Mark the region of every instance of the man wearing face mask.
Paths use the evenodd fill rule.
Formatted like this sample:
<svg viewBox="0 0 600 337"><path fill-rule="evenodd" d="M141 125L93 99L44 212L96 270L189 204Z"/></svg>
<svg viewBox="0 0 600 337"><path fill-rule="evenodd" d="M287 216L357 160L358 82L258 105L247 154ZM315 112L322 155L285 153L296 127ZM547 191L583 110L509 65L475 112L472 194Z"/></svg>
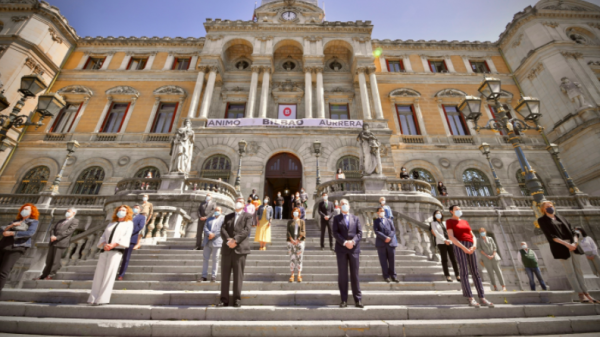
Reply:
<svg viewBox="0 0 600 337"><path fill-rule="evenodd" d="M208 217L212 215L215 211L216 207L216 202L212 198L212 194L208 193L206 196L205 201L201 203L198 209L198 222L196 238L196 246L193 250L202 250L203 236L205 223Z"/></svg>
<svg viewBox="0 0 600 337"><path fill-rule="evenodd" d="M134 250L138 250L141 246L142 239L148 234L144 232L147 230L147 226L150 222L153 217L153 204L148 201L149 200L149 196L147 194L142 196L142 204L140 208L140 214L143 214L146 218L146 222L144 227L140 233L138 239L137 243L133 249Z"/></svg>
<svg viewBox="0 0 600 337"><path fill-rule="evenodd" d="M48 253L46 257L46 264L41 276L37 279L42 280L52 280L52 279L61 267L61 261L64 251L69 247L72 234L79 227L79 221L75 217L77 210L73 208L69 208L65 214L65 218L59 221L51 227L50 232L51 237L50 238Z"/></svg>
<svg viewBox="0 0 600 337"><path fill-rule="evenodd" d="M244 206L244 198L238 197L236 200L235 211L225 216L223 224L221 228L221 236L223 241L221 259L221 270L222 274L221 287L221 297L217 307L225 307L229 306L230 300L229 291L231 274L233 271L233 303L234 307L241 307L241 296L246 258L250 253L251 249L249 238L253 221L253 215L243 212Z"/></svg>
<svg viewBox="0 0 600 337"><path fill-rule="evenodd" d="M335 247L338 269L338 282L341 298L340 308L346 308L348 295L348 267L350 270L350 279L355 306L359 308L363 308L359 279L359 272L360 242L362 238L362 226L359 217L349 213L350 208L348 200L342 199L340 202L342 214L334 217L332 229L334 237L336 241Z"/></svg>
<svg viewBox="0 0 600 337"><path fill-rule="evenodd" d="M218 261L223 241L221 237L221 229L225 218L222 214L221 207L217 206L212 216L208 218L204 227L204 239L203 244L204 248L203 253L203 262L202 281L207 281L209 260L212 259L212 269L210 282L216 282L216 279L218 271Z"/></svg>
<svg viewBox="0 0 600 337"><path fill-rule="evenodd" d="M321 240L320 242L321 246L321 250L324 250L325 232L327 230L329 237L330 250L334 251L333 246L332 225L335 208L334 204L328 200L328 196L326 192L322 192L322 197L323 201L319 203L318 210L320 217Z"/></svg>
<svg viewBox="0 0 600 337"><path fill-rule="evenodd" d="M300 198L303 207L308 210L308 203L307 205L308 198L308 194L306 193L304 188L301 189Z"/></svg>
<svg viewBox="0 0 600 337"><path fill-rule="evenodd" d="M542 277L541 272L538 265L538 261L537 257L535 253L532 249L529 249L526 242L521 242L521 248L519 251L521 255L523 264L529 280L531 290L535 291L536 287L534 278L534 274L536 276L543 290L547 290L547 287Z"/></svg>
<svg viewBox="0 0 600 337"><path fill-rule="evenodd" d="M384 280L389 283L392 281L399 283L395 269L395 252L398 245L395 228L392 220L386 218L386 213L383 207L378 208L378 218L374 220L373 226L373 230L376 236L376 246Z"/></svg>
<svg viewBox="0 0 600 337"><path fill-rule="evenodd" d="M118 275L117 280L122 281L128 267L132 252L137 244L141 233L146 223L146 216L143 214L141 214L141 208L139 205L135 205L132 210L133 210L133 228L130 246L124 251L120 269Z"/></svg>
<svg viewBox="0 0 600 337"><path fill-rule="evenodd" d="M276 199L275 210L275 219L281 220L282 218L283 210L283 206L285 202L284 198L282 197L281 192L278 192Z"/></svg>

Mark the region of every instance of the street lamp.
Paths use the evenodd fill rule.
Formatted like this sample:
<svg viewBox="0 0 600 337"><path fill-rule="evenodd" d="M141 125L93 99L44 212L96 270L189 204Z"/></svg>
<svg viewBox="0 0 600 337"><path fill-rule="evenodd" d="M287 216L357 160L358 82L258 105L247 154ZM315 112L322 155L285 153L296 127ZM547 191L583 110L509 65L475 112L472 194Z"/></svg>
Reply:
<svg viewBox="0 0 600 337"><path fill-rule="evenodd" d="M59 185L61 181L63 173L68 161L71 156L75 151L75 149L79 147L80 146L78 142L74 140L67 142L67 149L68 153L62 166L61 169L54 180L53 183L50 188L50 191L54 193L58 193L59 187Z"/></svg>
<svg viewBox="0 0 600 337"><path fill-rule="evenodd" d="M319 157L321 153L321 145L322 145L320 141L316 140L313 144L313 150L316 156L316 184L318 187L321 183L319 167Z"/></svg>
<svg viewBox="0 0 600 337"><path fill-rule="evenodd" d="M241 185L240 187L241 179L241 175L242 157L246 151L247 142L244 140L242 140L238 142L239 150L238 148L239 154L239 159L237 176L235 182L235 188L239 193L241 190Z"/></svg>
<svg viewBox="0 0 600 337"><path fill-rule="evenodd" d="M503 187L490 160L490 145L486 143L482 143L482 144L479 148L483 155L485 155L493 175L497 194L507 194L506 190Z"/></svg>

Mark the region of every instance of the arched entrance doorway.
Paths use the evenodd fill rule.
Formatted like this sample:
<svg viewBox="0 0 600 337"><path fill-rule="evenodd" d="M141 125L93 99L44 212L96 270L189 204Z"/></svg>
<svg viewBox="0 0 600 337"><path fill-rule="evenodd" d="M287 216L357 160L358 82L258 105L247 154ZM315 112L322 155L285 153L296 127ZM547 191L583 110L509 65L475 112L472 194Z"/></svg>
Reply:
<svg viewBox="0 0 600 337"><path fill-rule="evenodd" d="M291 215L291 199L292 193L299 191L302 185L302 165L299 159L294 155L287 153L280 153L270 158L266 165L265 174L265 195L270 197L271 200L275 200L279 191L285 199L283 214L283 219L289 219Z"/></svg>

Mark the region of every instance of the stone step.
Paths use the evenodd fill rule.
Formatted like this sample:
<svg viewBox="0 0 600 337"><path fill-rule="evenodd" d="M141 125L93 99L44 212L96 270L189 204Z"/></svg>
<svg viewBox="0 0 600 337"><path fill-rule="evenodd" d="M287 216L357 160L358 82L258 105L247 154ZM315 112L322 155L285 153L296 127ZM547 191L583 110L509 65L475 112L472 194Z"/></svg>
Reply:
<svg viewBox="0 0 600 337"><path fill-rule="evenodd" d="M455 319L443 321L424 320L368 320L358 321L348 320L302 321L287 322L259 321L175 321L153 320L123 320L46 318L28 317L0 317L0 332L8 333L92 336L224 336L311 336L318 337L323 336L340 337L360 335L373 336L448 336L452 335L471 336L528 335L543 335L561 333L580 333L600 331L600 316L583 316L581 317L548 317L481 319ZM221 310L231 313L240 309L227 308ZM343 311L349 312L351 308Z"/></svg>
<svg viewBox="0 0 600 337"><path fill-rule="evenodd" d="M173 251L177 254L181 254L178 252L184 251L197 252L199 251L192 250L196 247L194 245L180 246L155 245L151 246L143 246L136 252L153 251L161 254L166 251ZM320 247L315 245L306 247L305 248L304 254L320 255L321 254L335 254L327 246L323 252ZM250 254L261 253L277 251L277 252L287 254L287 246L281 245L267 247L267 251L259 251L257 246L253 246ZM361 256L366 255L377 255L377 251L375 247L361 247ZM415 251L407 251L410 253L405 253L406 255L415 254ZM396 254L403 254L398 250L397 249Z"/></svg>
<svg viewBox="0 0 600 337"><path fill-rule="evenodd" d="M110 302L114 304L153 305L212 305L218 303L220 291L160 291L138 290L114 290ZM340 298L339 291L317 290L315 291L244 291L242 295L243 304L252 306L261 305L291 306L298 305L303 306L308 305L312 306L335 305L339 304ZM466 304L466 299L458 291L441 291L437 292L425 291L397 291L393 292L385 291L363 291L363 300L366 305L461 305ZM13 289L4 289L0 297L0 301L6 301L73 304L86 303L90 290ZM488 292L486 296L490 301L500 304L520 304L563 303L572 302L572 291L550 291L548 292Z"/></svg>
<svg viewBox="0 0 600 337"><path fill-rule="evenodd" d="M193 260L143 260L134 258L130 260L129 267L156 266L187 266L202 267L204 259L200 258ZM246 260L246 267L253 266L262 266L267 265L275 267L289 267L289 256L284 256L288 259L270 260L256 260L250 259ZM310 260L306 259L302 262L304 267L336 267L337 263L334 259L320 260L316 259ZM400 267L419 266L438 266L439 264L433 261L406 260L402 261L396 261L396 266ZM360 265L371 266L375 265L380 266L379 261L373 258L368 260L362 260ZM96 266L98 260L88 260L76 266Z"/></svg>
<svg viewBox="0 0 600 337"><path fill-rule="evenodd" d="M142 248L133 252L133 256L140 254L168 255L202 255L203 251L196 251L191 248L187 249L165 249L164 247L152 246L142 246ZM269 249L266 251L252 250L249 256L256 255L287 255L287 249ZM305 250L304 255L306 256L311 255L322 256L320 255L329 256L335 256L335 253L327 248L323 251L316 247L312 249ZM364 256L378 256L376 250L366 250L361 248L361 258ZM396 250L396 256L403 255L410 255L415 256L416 251L408 250Z"/></svg>
<svg viewBox="0 0 600 337"><path fill-rule="evenodd" d="M130 263L139 262L143 261L148 262L152 261L152 263L161 261L171 263L175 263L178 261L200 261L201 264L203 260L203 252L198 253L194 255L157 254L133 254ZM286 252L286 255L276 254L271 255L261 254L251 254L247 256L247 263L251 261L273 262L278 261L289 261L289 257ZM332 253L320 255L308 255L303 257L304 263L327 262L337 263L336 256ZM413 255L397 255L395 258L396 261L401 263L410 262L427 262L437 264L437 262L428 261L426 257ZM378 255L365 255L360 258L361 263L363 262L379 262ZM80 262L76 265L96 265L98 260L96 259L89 259Z"/></svg>

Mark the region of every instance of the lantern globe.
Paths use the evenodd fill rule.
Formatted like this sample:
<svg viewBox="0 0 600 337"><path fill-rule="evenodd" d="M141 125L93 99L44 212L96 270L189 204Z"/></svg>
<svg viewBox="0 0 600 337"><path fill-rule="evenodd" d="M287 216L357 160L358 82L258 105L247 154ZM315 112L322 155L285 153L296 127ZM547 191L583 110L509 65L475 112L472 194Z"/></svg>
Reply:
<svg viewBox="0 0 600 337"><path fill-rule="evenodd" d="M47 88L47 84L41 76L33 74L34 75L26 75L21 78L21 86L19 90L25 97L34 97L42 91Z"/></svg>

